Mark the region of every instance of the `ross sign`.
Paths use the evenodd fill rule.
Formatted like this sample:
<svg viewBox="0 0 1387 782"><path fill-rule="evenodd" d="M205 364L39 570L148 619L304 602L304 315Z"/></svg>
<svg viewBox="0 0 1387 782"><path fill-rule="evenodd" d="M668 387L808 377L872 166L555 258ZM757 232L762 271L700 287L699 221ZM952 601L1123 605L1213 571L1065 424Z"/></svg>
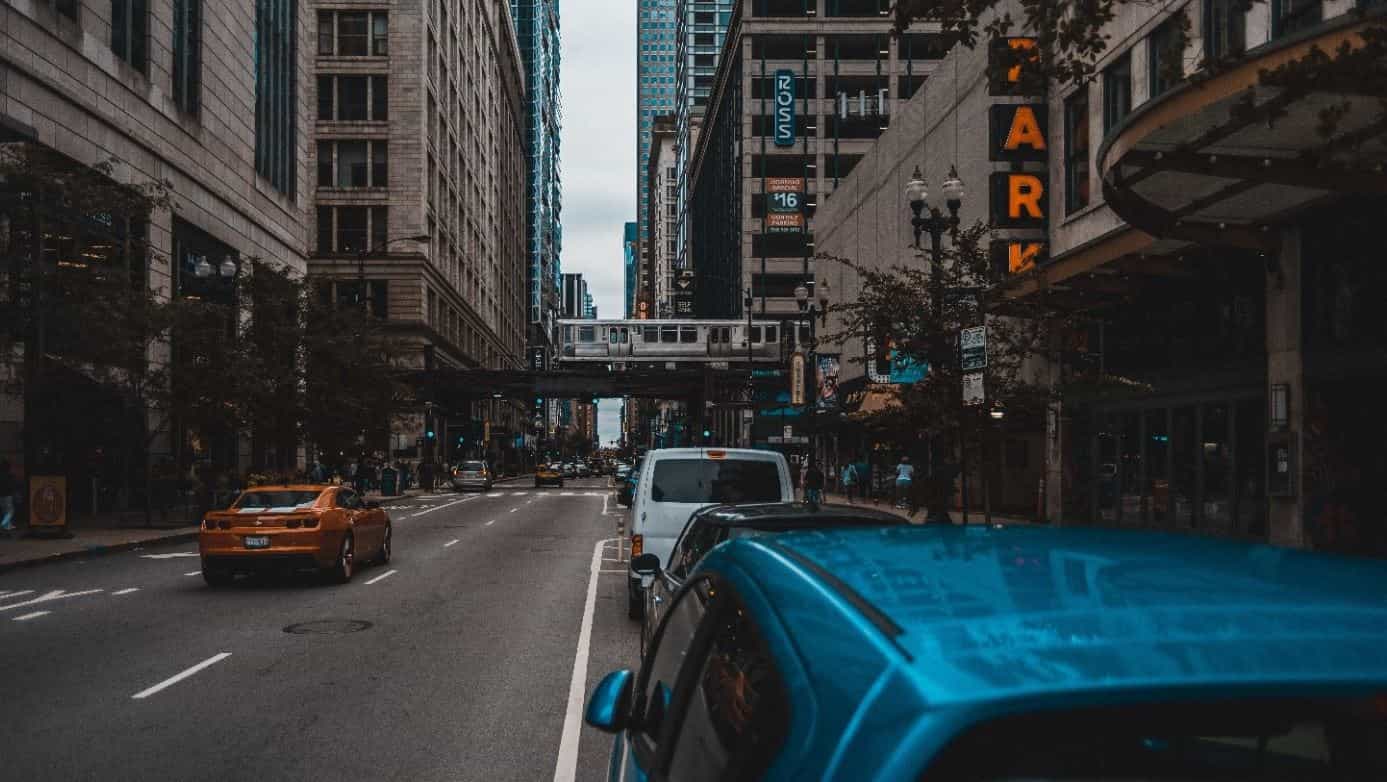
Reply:
<svg viewBox="0 0 1387 782"><path fill-rule="evenodd" d="M987 350L986 325L961 329L960 335L961 371L970 372L983 369L987 366Z"/></svg>
<svg viewBox="0 0 1387 782"><path fill-rule="evenodd" d="M998 275L1017 274L1026 273L1047 259L1046 244L1040 241L1020 240L998 240L991 243L990 250L992 267Z"/></svg>
<svg viewBox="0 0 1387 782"><path fill-rule="evenodd" d="M838 391L838 383L840 371L840 364L838 355L828 355L820 354L817 358L817 409L822 410L832 410L837 408L839 404Z"/></svg>
<svg viewBox="0 0 1387 782"><path fill-rule="evenodd" d="M805 404L805 357L803 353L797 352L791 356L790 369L791 405L798 406Z"/></svg>
<svg viewBox="0 0 1387 782"><path fill-rule="evenodd" d="M66 476L42 476L36 475L29 478L29 489L30 527L51 530L62 530L67 527L66 484Z"/></svg>
<svg viewBox="0 0 1387 782"><path fill-rule="evenodd" d="M985 400L983 374L979 371L962 375L962 396L964 405L981 405Z"/></svg>
<svg viewBox="0 0 1387 782"><path fill-rule="evenodd" d="M1016 162L1022 161L1048 162L1047 125L1047 115L1045 104L995 104L990 107L990 160Z"/></svg>
<svg viewBox="0 0 1387 782"><path fill-rule="evenodd" d="M1048 203L1045 182L1042 174L1026 172L994 172L990 179L991 202L990 207L992 226L999 228L1024 228L1044 229L1048 207Z"/></svg>
<svg viewBox="0 0 1387 782"><path fill-rule="evenodd" d="M774 75L773 104L773 137L776 146L784 147L793 146L796 140L795 113L795 75L792 70L782 69L776 71Z"/></svg>

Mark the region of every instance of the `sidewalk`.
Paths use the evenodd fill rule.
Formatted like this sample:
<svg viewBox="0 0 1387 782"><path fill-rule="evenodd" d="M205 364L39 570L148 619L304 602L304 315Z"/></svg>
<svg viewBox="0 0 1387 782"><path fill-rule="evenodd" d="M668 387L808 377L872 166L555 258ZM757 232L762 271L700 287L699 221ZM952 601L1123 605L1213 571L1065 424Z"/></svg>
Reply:
<svg viewBox="0 0 1387 782"><path fill-rule="evenodd" d="M895 508L889 499L881 499L876 505L870 500L856 499L855 505L891 513L908 518L914 524L923 524L926 510L922 509L911 516L907 510ZM993 513L991 519L993 524L1022 525L1031 525L1036 523L1031 519L1005 514ZM983 512L978 509L969 509L968 524L972 526L983 525L985 521ZM846 496L841 494L824 492L825 504L848 504ZM961 509L950 509L950 516L956 525L961 525L963 517Z"/></svg>

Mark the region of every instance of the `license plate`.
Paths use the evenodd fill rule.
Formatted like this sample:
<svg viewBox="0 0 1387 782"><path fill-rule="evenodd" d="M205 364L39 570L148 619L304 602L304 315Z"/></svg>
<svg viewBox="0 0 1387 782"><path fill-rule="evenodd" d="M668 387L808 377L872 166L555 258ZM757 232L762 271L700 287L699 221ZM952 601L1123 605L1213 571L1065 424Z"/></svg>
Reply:
<svg viewBox="0 0 1387 782"><path fill-rule="evenodd" d="M270 546L270 538L267 536L247 536L244 540L245 548L265 548Z"/></svg>

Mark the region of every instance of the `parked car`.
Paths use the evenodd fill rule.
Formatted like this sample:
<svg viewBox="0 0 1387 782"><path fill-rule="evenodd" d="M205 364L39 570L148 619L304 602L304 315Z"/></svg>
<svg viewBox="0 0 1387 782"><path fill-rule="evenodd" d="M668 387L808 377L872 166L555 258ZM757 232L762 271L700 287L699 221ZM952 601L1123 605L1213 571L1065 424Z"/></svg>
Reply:
<svg viewBox="0 0 1387 782"><path fill-rule="evenodd" d="M615 734L610 779L863 780L1376 780L1387 779L1387 702L1386 563L1205 538L1116 530L909 526L791 533L733 540L705 556L667 610L640 672L610 672L593 690L585 711L588 724Z"/></svg>
<svg viewBox="0 0 1387 782"><path fill-rule="evenodd" d="M466 461L460 463L454 470L452 476L452 486L457 491L473 489L485 492L490 490L494 484L492 474L484 461Z"/></svg>
<svg viewBox="0 0 1387 782"><path fill-rule="evenodd" d="M860 506L844 505L810 505L798 502L748 505L721 505L703 509L693 514L674 544L667 562L662 562L652 553L644 553L631 566L646 585L641 639L643 652L651 639L664 611L698 562L717 545L730 539L800 530L863 527L888 527L909 524L908 520L900 515Z"/></svg>
<svg viewBox="0 0 1387 782"><path fill-rule="evenodd" d="M203 578L213 588L230 584L237 573L269 569L316 569L341 584L352 580L358 561L388 562L391 555L392 524L388 514L375 502L366 500L352 488L345 486L288 485L256 487L242 492L227 510L206 513L198 536Z"/></svg>
<svg viewBox="0 0 1387 782"><path fill-rule="evenodd" d="M634 491L630 549L632 560L644 553L651 553L667 562L674 542L694 512L710 505L793 501L794 497L788 465L784 456L777 452L743 449L671 448L648 451ZM628 615L633 619L641 619L644 602L639 575L628 571Z"/></svg>
<svg viewBox="0 0 1387 782"><path fill-rule="evenodd" d="M561 468L558 464L545 464L536 468L534 484L536 489L546 485L553 485L562 488L564 485L564 480Z"/></svg>
<svg viewBox="0 0 1387 782"><path fill-rule="evenodd" d="M628 507L633 506L635 488L638 482L640 471L643 464L644 456L637 458L636 462L627 471L618 485L617 499L618 504Z"/></svg>

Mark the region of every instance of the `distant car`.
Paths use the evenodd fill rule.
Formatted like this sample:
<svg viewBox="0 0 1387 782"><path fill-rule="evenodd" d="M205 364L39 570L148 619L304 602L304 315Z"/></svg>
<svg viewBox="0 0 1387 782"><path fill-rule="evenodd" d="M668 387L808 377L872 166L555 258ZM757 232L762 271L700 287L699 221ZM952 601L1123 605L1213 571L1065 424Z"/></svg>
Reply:
<svg viewBox="0 0 1387 782"><path fill-rule="evenodd" d="M458 491L473 489L485 492L490 490L493 485L492 474L484 461L466 461L459 464L453 472L452 481L453 488Z"/></svg>
<svg viewBox="0 0 1387 782"><path fill-rule="evenodd" d="M580 462L576 464L576 469L579 477L591 477L593 473L591 466L586 462Z"/></svg>
<svg viewBox="0 0 1387 782"><path fill-rule="evenodd" d="M560 467L553 464L540 465L536 470L534 484L536 489L550 484L561 488L564 486L564 478Z"/></svg>
<svg viewBox="0 0 1387 782"><path fill-rule="evenodd" d="M617 500L618 504L629 507L633 504L635 488L638 482L640 468L643 462L643 457L639 457L633 466L628 468L618 483Z"/></svg>
<svg viewBox="0 0 1387 782"><path fill-rule="evenodd" d="M578 472L576 464L569 462L561 464L561 471L564 478L578 478Z"/></svg>
<svg viewBox="0 0 1387 782"><path fill-rule="evenodd" d="M909 523L904 516L866 507L849 505L814 505L792 502L748 505L723 505L706 508L693 514L674 544L667 562L661 562L654 553L645 553L631 567L643 580L650 579L651 583L644 591L645 605L642 620L642 651L646 648L664 611L702 557L719 544L730 539L800 530L901 526Z"/></svg>
<svg viewBox="0 0 1387 782"><path fill-rule="evenodd" d="M366 500L348 486L287 485L258 487L244 491L227 510L207 512L198 536L203 578L209 586L223 586L231 583L237 573L271 569L316 569L340 584L351 580L359 561L389 562L391 554L392 524L388 514L375 502Z"/></svg>
<svg viewBox="0 0 1387 782"><path fill-rule="evenodd" d="M633 496L630 549L632 561L642 553L652 553L666 562L675 541L694 512L711 505L791 502L794 498L788 463L784 455L777 452L747 449L699 448L669 448L649 451L645 457ZM628 616L640 620L643 611L644 597L640 577L630 570L628 578Z"/></svg>
<svg viewBox="0 0 1387 782"><path fill-rule="evenodd" d="M1387 779L1387 654L1387 563L1215 539L1120 530L906 526L890 528L799 532L732 540L704 556L667 608L640 670L610 672L594 689L584 712L588 724L615 734L608 779L877 782L1274 780L1363 782Z"/></svg>

